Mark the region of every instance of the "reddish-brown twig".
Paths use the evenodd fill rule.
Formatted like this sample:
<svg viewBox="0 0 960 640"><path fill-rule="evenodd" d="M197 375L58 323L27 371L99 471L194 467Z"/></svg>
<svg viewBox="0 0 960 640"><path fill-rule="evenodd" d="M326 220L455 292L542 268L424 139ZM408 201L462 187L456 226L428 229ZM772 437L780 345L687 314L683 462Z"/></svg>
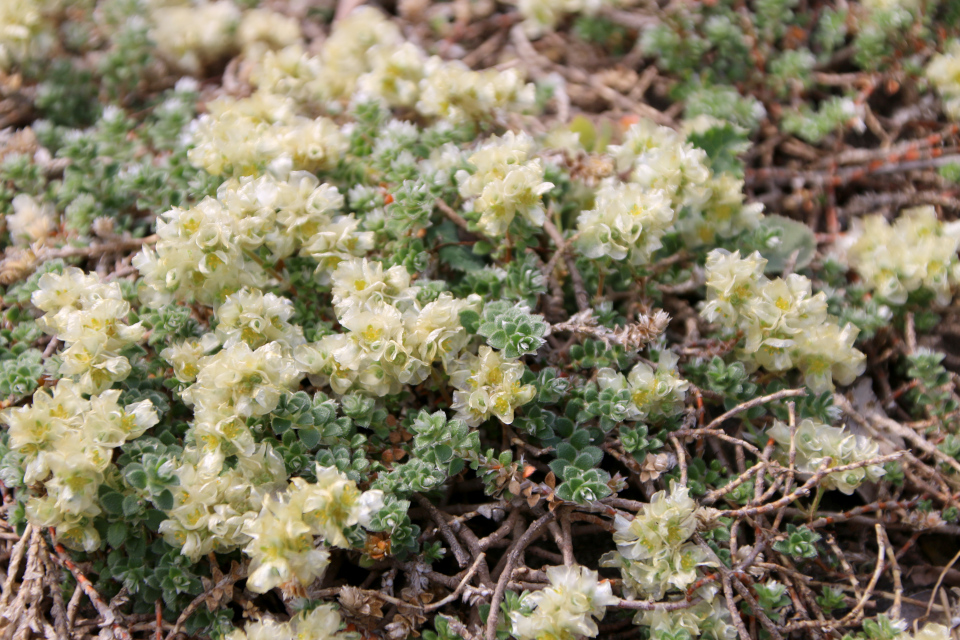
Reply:
<svg viewBox="0 0 960 640"><path fill-rule="evenodd" d="M109 624L114 635L119 640L132 640L129 631L120 623L120 617L101 597L92 583L73 562L60 543L55 541L55 531L51 528L49 532L53 541L53 546L60 564L71 572L102 618L102 624Z"/></svg>

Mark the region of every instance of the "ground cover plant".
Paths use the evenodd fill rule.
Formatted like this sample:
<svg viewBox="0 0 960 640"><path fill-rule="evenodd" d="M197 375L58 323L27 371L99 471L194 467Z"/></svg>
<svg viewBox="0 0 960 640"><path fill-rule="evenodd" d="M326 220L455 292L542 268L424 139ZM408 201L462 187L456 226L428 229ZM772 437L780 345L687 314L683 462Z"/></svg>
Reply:
<svg viewBox="0 0 960 640"><path fill-rule="evenodd" d="M960 620L960 410L959 223L960 9L954 1L849 3L784 0L686 2L411 0L382 4L224 0L0 0L0 178L2 321L0 328L0 639L85 638L572 640L577 638L947 640Z"/></svg>

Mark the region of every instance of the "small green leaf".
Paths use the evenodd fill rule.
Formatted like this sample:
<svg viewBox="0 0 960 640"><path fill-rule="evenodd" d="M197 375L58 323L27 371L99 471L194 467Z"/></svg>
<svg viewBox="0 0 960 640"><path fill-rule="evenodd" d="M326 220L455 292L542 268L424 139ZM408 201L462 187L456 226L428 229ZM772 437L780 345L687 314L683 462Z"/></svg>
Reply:
<svg viewBox="0 0 960 640"><path fill-rule="evenodd" d="M107 538L108 544L112 547L117 548L124 544L127 537L127 525L121 522L117 522L109 525L107 532Z"/></svg>
<svg viewBox="0 0 960 640"><path fill-rule="evenodd" d="M488 339L488 344L495 349L503 349L508 345L509 338L506 332L502 330L493 333Z"/></svg>
<svg viewBox="0 0 960 640"><path fill-rule="evenodd" d="M321 433L316 429L301 429L299 433L300 440L306 448L311 450L319 446L321 439Z"/></svg>
<svg viewBox="0 0 960 640"><path fill-rule="evenodd" d="M154 499L154 502L159 509L166 511L173 509L174 505L174 499L173 495L169 490L165 489Z"/></svg>
<svg viewBox="0 0 960 640"><path fill-rule="evenodd" d="M146 473L140 465L136 464L131 464L125 471L126 478L130 485L138 489L142 490L146 488L148 479Z"/></svg>
<svg viewBox="0 0 960 640"><path fill-rule="evenodd" d="M147 509L145 516L145 522L148 528L152 531L158 531L160 524L168 518L165 513L156 509Z"/></svg>
<svg viewBox="0 0 960 640"><path fill-rule="evenodd" d="M123 514L124 496L117 492L109 492L101 496L101 504L107 512L113 515L119 515Z"/></svg>
<svg viewBox="0 0 960 640"><path fill-rule="evenodd" d="M461 312L460 317L461 323L468 333L475 333L478 329L481 319L480 314L473 310L469 309Z"/></svg>
<svg viewBox="0 0 960 640"><path fill-rule="evenodd" d="M436 454L438 460L442 462L446 462L453 458L454 451L451 447L445 444L441 444L436 446L434 450Z"/></svg>
<svg viewBox="0 0 960 640"><path fill-rule="evenodd" d="M576 447L575 447L569 443L562 442L557 445L557 450L558 458L571 462L575 460L578 453Z"/></svg>
<svg viewBox="0 0 960 640"><path fill-rule="evenodd" d="M738 157L749 148L750 144L747 131L742 128L727 122L714 126L701 133L693 132L687 136L688 141L705 151L710 159L712 168L715 173L731 173L739 177L743 177L743 164Z"/></svg>
<svg viewBox="0 0 960 640"><path fill-rule="evenodd" d="M590 436L588 431L582 429L575 432L569 439L570 444L579 451L588 446L590 441Z"/></svg>
<svg viewBox="0 0 960 640"><path fill-rule="evenodd" d="M579 115L572 119L569 126L569 130L578 135L580 144L587 150L593 150L597 140L597 132L595 126L589 119L582 115Z"/></svg>
<svg viewBox="0 0 960 640"><path fill-rule="evenodd" d="M774 214L764 216L760 224L762 228L769 230L778 230L780 242L774 246L762 251L763 256L768 260L765 270L766 273L782 273L796 252L796 259L794 265L794 270L803 269L811 263L815 254L817 245L815 236L806 224Z"/></svg>
<svg viewBox="0 0 960 640"><path fill-rule="evenodd" d="M141 503L137 496L133 495L128 495L123 498L122 505L122 511L125 516L132 516L138 514L141 510Z"/></svg>
<svg viewBox="0 0 960 640"><path fill-rule="evenodd" d="M484 268L486 264L485 260L475 252L462 245L449 245L441 247L438 251L438 255L441 261L453 269L462 272L468 272Z"/></svg>
<svg viewBox="0 0 960 640"><path fill-rule="evenodd" d="M586 471L592 469L594 464L594 458L589 453L585 452L577 456L574 462L574 466L581 470Z"/></svg>
<svg viewBox="0 0 960 640"><path fill-rule="evenodd" d="M473 246L473 253L479 255L487 255L493 252L496 247L490 243L486 241L477 241Z"/></svg>

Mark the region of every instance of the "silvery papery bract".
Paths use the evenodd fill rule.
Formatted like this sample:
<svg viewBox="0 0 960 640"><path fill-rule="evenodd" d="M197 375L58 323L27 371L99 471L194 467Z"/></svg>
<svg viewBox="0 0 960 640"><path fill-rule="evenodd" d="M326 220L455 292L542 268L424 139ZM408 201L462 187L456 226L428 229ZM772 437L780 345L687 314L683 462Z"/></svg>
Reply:
<svg viewBox="0 0 960 640"><path fill-rule="evenodd" d="M632 521L618 515L615 522L614 540L617 545L617 551L605 554L601 560L602 566L619 568L623 577L625 593L633 597L660 599L672 591L683 591L699 578L698 566L715 566L714 561L697 545L688 541L698 529L698 515L702 510L689 495L687 488L671 483L671 492L661 491L656 493L648 504Z"/></svg>
<svg viewBox="0 0 960 640"><path fill-rule="evenodd" d="M120 353L127 346L138 343L145 336L145 330L140 323L129 325L125 322L130 314L130 305L123 298L120 286L117 282L102 283L96 274L87 274L75 267L66 267L62 274L48 273L39 278L38 289L31 295L33 305L46 313L37 322L45 332L62 340L67 348L61 353L60 375L75 377L85 392L94 393L105 390L114 382L123 380L129 375L131 368L129 360Z"/></svg>
<svg viewBox="0 0 960 640"><path fill-rule="evenodd" d="M24 482L30 485L42 482L46 495L28 497L26 511L30 521L45 527L55 527L57 538L72 548L94 551L100 544L100 538L92 519L101 513L98 491L113 463L113 451L126 442L137 438L159 421L152 403L146 400L124 406L118 405L121 390L109 390L85 399L83 393L87 390L68 379L62 379L52 391L40 389L34 394L32 404L0 412L0 420L9 427L9 447L23 456Z"/></svg>
<svg viewBox="0 0 960 640"><path fill-rule="evenodd" d="M506 425L513 422L515 409L531 401L536 394L536 388L529 384L522 384L521 380L525 367L518 359L509 359L487 346L480 346L478 355L467 353L452 365L450 384L455 388L452 408L457 412L456 417L471 426L477 426L490 417L495 416Z"/></svg>
<svg viewBox="0 0 960 640"><path fill-rule="evenodd" d="M554 185L543 180L544 172L540 159L528 159L533 150L533 140L526 134L507 133L501 138L494 137L483 143L477 151L468 157L468 161L476 170L472 173L461 171L456 174L460 187L460 194L465 198L472 199L473 210L480 214L478 225L485 235L495 238L503 236L516 215L520 215L536 226L542 226L545 219L545 211L541 196L549 191Z"/></svg>
<svg viewBox="0 0 960 640"><path fill-rule="evenodd" d="M597 371L597 380L600 389L628 390L630 397L630 404L624 417L628 420L644 420L650 417L672 416L681 413L689 382L680 377L677 367L679 357L671 351L662 351L656 371L644 362L637 363L626 377L610 368L602 368Z"/></svg>
<svg viewBox="0 0 960 640"><path fill-rule="evenodd" d="M717 248L707 255L707 298L701 309L702 316L727 328L742 331L746 339L739 353L741 359L755 366L761 366L770 371L784 371L797 367L803 372L806 385L817 394L832 390L835 381L840 384L851 384L865 370L865 355L853 347L858 331L851 323L840 329L835 318L827 314L825 293L812 294L810 279L796 274L771 280L762 274L766 261L757 253L742 259L738 252L731 253Z"/></svg>
<svg viewBox="0 0 960 640"><path fill-rule="evenodd" d="M269 618L254 622L248 622L242 630L235 630L225 636L225 640L354 640L360 636L354 632L340 631L344 624L336 607L330 604L322 604L312 609L301 611L286 622L277 622Z"/></svg>
<svg viewBox="0 0 960 640"><path fill-rule="evenodd" d="M521 609L511 613L512 633L517 640L574 640L581 637L595 638L599 632L596 621L603 618L606 612L606 607L617 603L618 599L613 595L610 583L606 580L598 582L598 573L577 565L548 567L545 572L550 585L541 590L526 593L520 598Z"/></svg>
<svg viewBox="0 0 960 640"><path fill-rule="evenodd" d="M294 478L286 492L275 498L265 495L259 516L244 523L243 531L251 540L244 550L252 559L248 588L261 594L272 588L296 581L302 586L307 586L322 575L328 563L329 554L326 549L317 547L315 538L320 538L330 546L350 547L343 530L356 525L369 526L371 516L384 505L381 491L360 492L353 481L348 480L333 468L325 468L317 465L317 483L309 483L301 478Z"/></svg>
<svg viewBox="0 0 960 640"><path fill-rule="evenodd" d="M926 75L937 89L943 100L945 112L953 119L960 119L960 41L955 40L950 43L948 48L944 53L935 55L930 60L926 69Z"/></svg>
<svg viewBox="0 0 960 640"><path fill-rule="evenodd" d="M956 255L960 244L960 222L941 223L933 206L923 206L903 210L892 226L880 215L854 219L846 241L848 259L870 289L886 301L895 304L905 304L909 294L923 288L935 293L937 304L948 305L952 299L954 290L960 282L960 261Z"/></svg>
<svg viewBox="0 0 960 640"><path fill-rule="evenodd" d="M833 427L809 418L802 420L796 429L795 442L796 468L804 474L815 474L826 462L827 468L873 459L880 455L879 444L870 437L848 433L843 427ZM837 489L848 495L865 482L877 482L884 474L883 466L874 464L846 471L828 474L824 479L822 486L828 489ZM777 419L767 433L778 445L779 458L783 461L788 461L791 444L791 428Z"/></svg>
<svg viewBox="0 0 960 640"><path fill-rule="evenodd" d="M399 392L404 384L419 384L428 376L435 361L448 368L467 342L468 337L460 322L459 312L479 305L478 295L461 301L444 292L433 302L422 304L416 299L416 289L410 286L410 277L405 268L398 266L383 271L381 263L357 259L342 261L332 275L334 305L341 325L347 332L324 336L319 342L301 345L294 351L298 363L318 384L329 384L336 393L343 394L354 388L380 396Z"/></svg>
<svg viewBox="0 0 960 640"><path fill-rule="evenodd" d="M730 238L744 231L756 228L762 216L762 204L744 204L743 182L728 174L715 175L709 166L705 152L685 140L682 135L671 129L657 125L649 120L642 120L626 131L623 144L610 146L609 152L614 158L619 172L630 172L630 181L650 190L663 190L676 216L675 226L690 246L714 243L717 238Z"/></svg>
<svg viewBox="0 0 960 640"><path fill-rule="evenodd" d="M648 264L653 253L662 246L661 239L676 219L670 201L663 190L648 190L636 184L620 183L614 179L607 179L597 191L594 208L581 213L578 219L578 250L586 257L596 259L605 256L617 261L627 259L634 265Z"/></svg>

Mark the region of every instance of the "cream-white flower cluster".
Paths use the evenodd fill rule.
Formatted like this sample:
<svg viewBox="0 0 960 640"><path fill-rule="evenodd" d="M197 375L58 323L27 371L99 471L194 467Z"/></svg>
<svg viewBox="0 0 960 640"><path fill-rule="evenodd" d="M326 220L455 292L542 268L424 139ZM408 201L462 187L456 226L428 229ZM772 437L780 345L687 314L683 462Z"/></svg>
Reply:
<svg viewBox="0 0 960 640"><path fill-rule="evenodd" d="M874 13L898 10L916 13L920 8L920 3L916 0L864 0L862 4L869 12Z"/></svg>
<svg viewBox="0 0 960 640"><path fill-rule="evenodd" d="M243 551L252 558L247 585L254 592L263 593L277 586L305 587L322 576L328 563L329 552L317 543L323 540L327 545L349 548L349 543L344 534L345 529L356 525L369 526L371 517L384 506L382 492L373 490L361 493L354 482L341 475L335 468L316 466L317 483L309 483L301 478L294 478L285 492L276 497L265 496L259 515L245 523L243 531L251 540Z"/></svg>
<svg viewBox="0 0 960 640"><path fill-rule="evenodd" d="M367 69L356 81L361 95L377 96L393 107L413 108L418 105L421 95L421 81L432 72L436 73L436 69L439 59L430 59L431 68L427 69L428 61L423 51L412 43L395 41L376 46L361 54L366 57Z"/></svg>
<svg viewBox="0 0 960 640"><path fill-rule="evenodd" d="M174 208L157 219L158 242L154 248L146 248L134 258L134 264L144 277L145 285L140 297L151 306L159 306L175 300L194 301L216 307L243 287L256 288L266 286L268 275L257 252L265 247L274 261L285 258L299 251L319 261L321 270L334 267L343 259L366 253L373 246L373 233L358 230L358 221L351 216L337 215L344 200L335 187L320 183L312 174L296 171L283 180L267 175L227 180L219 189L216 199L207 198L191 209Z"/></svg>
<svg viewBox="0 0 960 640"><path fill-rule="evenodd" d="M59 0L0 0L0 69L6 70L28 58L42 55L53 42L53 32L52 25L47 14L52 13L59 5Z"/></svg>
<svg viewBox="0 0 960 640"><path fill-rule="evenodd" d="M201 74L205 67L223 58L235 50L235 40L233 36L241 19L241 10L231 0L218 0L213 2L181 5L162 5L154 9L150 14L153 24L150 34L160 53L178 70L195 75Z"/></svg>
<svg viewBox="0 0 960 640"><path fill-rule="evenodd" d="M172 365L174 376L179 382L187 384L194 382L199 372L199 360L220 346L220 342L216 334L208 333L200 338L189 338L174 342L168 347L162 350L160 354L162 358Z"/></svg>
<svg viewBox="0 0 960 640"><path fill-rule="evenodd" d="M952 299L954 290L960 283L960 262L956 253L960 247L960 222L944 223L939 220L935 208L929 205L903 210L891 226L880 214L855 221L847 240L847 256L850 264L872 290L886 301L895 304L904 304L909 294L922 288L934 293L939 304L948 305Z"/></svg>
<svg viewBox="0 0 960 640"><path fill-rule="evenodd" d="M38 289L31 296L32 304L45 313L38 321L39 326L47 333L63 341L66 348L61 354L60 374L77 380L80 388L87 393L95 393L107 389L113 382L124 380L131 371L130 361L121 353L124 348L141 341L146 332L140 323L127 324L131 306L124 300L119 284L115 282L103 283L96 274L87 274L75 267L68 267L60 274L53 272L42 275L38 282Z"/></svg>
<svg viewBox="0 0 960 640"><path fill-rule="evenodd" d="M601 561L601 565L619 568L623 578L624 592L634 598L650 598L658 600L670 591L684 591L699 579L698 567L716 565L707 553L690 539L698 528L698 516L703 509L689 495L687 488L671 483L670 492L659 491L632 521L620 515L616 517L614 539L618 550L606 554Z"/></svg>
<svg viewBox="0 0 960 640"><path fill-rule="evenodd" d="M539 591L525 592L521 598L521 610L511 612L512 635L518 640L573 640L584 637L595 638L599 631L596 621L602 619L606 612L606 607L618 602L608 581L599 582L597 573L579 565L547 567L545 571L549 586Z"/></svg>
<svg viewBox="0 0 960 640"><path fill-rule="evenodd" d="M952 40L944 53L934 55L930 60L925 71L927 78L934 84L941 96L945 113L954 120L960 119L960 40Z"/></svg>
<svg viewBox="0 0 960 640"><path fill-rule="evenodd" d="M764 275L765 260L757 252L743 259L739 254L717 249L707 255L707 299L701 309L701 315L709 321L743 333L745 342L739 353L742 360L772 372L786 371L796 367L803 372L806 385L817 394L834 389L834 381L840 384L850 384L865 370L865 355L853 346L859 331L852 323L840 328L836 319L827 314L826 295L821 292L813 295L809 278L795 274L771 280Z"/></svg>
<svg viewBox="0 0 960 640"><path fill-rule="evenodd" d="M651 638L684 637L687 633L691 637L698 637L710 640L735 640L738 636L736 628L731 622L729 611L722 597L716 597L716 587L706 587L699 590L704 599L693 606L674 611L665 611L661 609L639 612L635 617L635 623L641 626L649 627Z"/></svg>
<svg viewBox="0 0 960 640"><path fill-rule="evenodd" d="M283 461L267 444L259 444L250 455L239 456L236 467L222 470L210 467L205 459L196 457L194 450L188 449L175 473L179 483L174 489L174 506L159 529L168 543L181 548L181 553L195 560L213 551L227 552L241 547L251 559L250 589L260 593L277 586L296 589L307 586L322 575L328 563L329 554L324 545L350 548L345 532L356 525L369 526L370 518L384 505L381 491L360 492L354 483L332 468L317 466L315 484L296 477L288 483Z"/></svg>
<svg viewBox="0 0 960 640"><path fill-rule="evenodd" d="M906 632L908 625L905 620L899 620L894 623L903 633L898 636L896 640L949 640L952 638L951 629L941 624L928 622L917 632L913 634Z"/></svg>
<svg viewBox="0 0 960 640"><path fill-rule="evenodd" d="M643 265L649 262L653 253L662 246L661 239L676 220L670 197L662 190L645 188L636 183L622 183L614 178L607 178L595 194L595 207L581 213L578 219L578 236L577 247L583 256L594 259L608 257L616 261L627 260L634 265Z"/></svg>
<svg viewBox="0 0 960 640"><path fill-rule="evenodd" d="M194 409L194 419L184 439L187 446L174 472L179 481L174 493L175 505L160 529L169 544L180 546L183 554L195 559L211 551L228 551L247 544L252 538L245 528L254 527L265 497L285 487L288 476L282 459L267 442L258 444L248 425L248 418L267 415L277 407L283 395L295 390L304 376L292 355L293 349L304 342L301 328L289 322L293 312L291 301L256 289L245 288L228 296L215 311L216 327L204 336L180 341L163 350L161 356L172 364L178 381L192 384L181 393L183 401ZM236 464L225 465L226 457L235 457Z"/></svg>
<svg viewBox="0 0 960 640"><path fill-rule="evenodd" d="M423 116L457 123L487 119L505 112L528 110L534 103L534 86L525 82L516 69L475 71L458 61L446 61L436 56L430 57L419 47L404 40L396 25L386 20L382 13L370 7L360 7L337 25L317 56L310 56L298 45L265 54L252 78L261 91L293 97L304 104L320 101L328 103L349 102L356 94L382 100L390 107L414 108Z"/></svg>
<svg viewBox="0 0 960 640"><path fill-rule="evenodd" d="M31 196L22 193L15 196L11 202L14 213L5 217L8 232L13 241L19 244L32 244L44 240L55 232L58 225L57 214L52 204L39 202Z"/></svg>
<svg viewBox="0 0 960 640"><path fill-rule="evenodd" d="M263 287L267 281L266 271L245 252L245 239L255 243L260 239L244 236L240 226L241 218L216 199L207 198L190 209L174 208L157 217L158 241L154 248L146 247L134 257L133 264L145 279L140 295L142 300L152 307L159 307L177 300L193 301L212 306L218 304L228 295L244 286Z"/></svg>
<svg viewBox="0 0 960 640"><path fill-rule="evenodd" d="M424 54L418 47L407 47L398 28L379 11L367 6L361 6L337 24L317 55L309 55L300 44L294 44L278 51L266 52L252 72L252 80L261 92L292 97L301 103L330 102L350 98L358 88L361 79L378 68L379 82L370 77L364 79L363 84L372 87L382 84L386 94L391 93L400 101L396 106L409 106L411 97L415 103L418 83L423 74Z"/></svg>
<svg viewBox="0 0 960 640"><path fill-rule="evenodd" d="M198 76L208 67L241 50L248 56L260 56L266 51L293 45L301 41L301 31L296 19L265 9L242 10L231 0L198 0L190 3L159 1L151 2L148 17L151 23L150 35L163 59L179 71Z"/></svg>
<svg viewBox="0 0 960 640"><path fill-rule="evenodd" d="M246 245L250 250L261 245L268 247L273 261L288 257L299 251L321 262L336 265L340 260L372 249L372 234L357 231L358 223L352 216L338 216L345 201L335 186L320 182L313 174L305 171L293 171L282 180L267 174L256 178L246 177L225 181L218 190L218 199L240 219L241 232L254 240Z"/></svg>
<svg viewBox="0 0 960 640"><path fill-rule="evenodd" d="M258 58L268 50L282 49L300 42L302 36L299 21L296 17L261 8L254 8L245 12L236 32L239 43L245 55L252 58Z"/></svg>
<svg viewBox="0 0 960 640"><path fill-rule="evenodd" d="M528 159L533 151L533 140L526 133L516 134L508 131L502 138L492 137L481 144L467 160L474 169L472 173L465 170L458 172L456 177L460 187L460 193L479 216L478 224L481 231L490 238L498 238L506 233L512 221L518 214L536 226L542 226L545 219L545 209L541 197L555 185L544 181L544 170L539 159Z"/></svg>
<svg viewBox="0 0 960 640"><path fill-rule="evenodd" d="M474 71L459 62L427 57L419 47L404 41L396 26L375 9L362 6L337 24L318 55L309 56L298 42L277 51L266 49L250 75L259 88L251 97L242 99L222 98L208 104L208 113L198 119L193 127L194 148L189 152L190 162L215 175L247 175L268 169L279 175L292 169L315 171L331 169L345 150L346 133L325 117L315 117L316 107L325 105L335 112L357 95L382 100L391 107L415 108L424 116L456 123L490 118L502 112L524 110L534 106L534 85L525 83L517 71Z"/></svg>
<svg viewBox="0 0 960 640"><path fill-rule="evenodd" d="M614 540L618 549L601 557L601 565L620 569L625 596L659 601L665 597L672 601L684 598L686 592L701 576L700 567L716 567L716 561L709 552L690 540L698 528L704 511L689 495L687 489L671 482L670 491L659 491L632 521L618 514L615 520ZM668 633L675 638L682 630L694 638L699 636L713 640L733 640L737 634L722 598L718 597L716 585L706 585L695 590L702 602L679 611L638 611L634 619L635 624L649 627L652 633Z"/></svg>
<svg viewBox="0 0 960 640"><path fill-rule="evenodd" d="M359 634L340 630L343 624L340 614L334 605L322 604L308 611L301 611L286 622L277 622L269 617L256 622L248 622L242 631L237 629L225 636L225 640L354 640Z"/></svg>
<svg viewBox="0 0 960 640"><path fill-rule="evenodd" d="M117 404L122 391L110 390L84 398L85 389L65 377L51 392L41 388L35 393L31 405L0 412L0 419L9 429L9 447L23 456L24 484L29 485L42 482L46 492L42 497L32 496L27 500L26 511L29 521L39 526L55 528L57 538L72 548L94 551L100 544L100 537L92 520L102 512L98 494L99 487L116 472L112 462L114 450L129 440L137 438L158 422L156 411L149 399L124 406Z"/></svg>
<svg viewBox="0 0 960 640"><path fill-rule="evenodd" d="M194 408L193 440L204 454L222 459L231 455L249 455L255 448L254 438L246 425L246 418L266 415L276 408L282 395L295 389L303 376L297 364L278 342L271 342L254 350L244 341L199 359L197 381L182 392L181 397L186 404Z"/></svg>
<svg viewBox="0 0 960 640"><path fill-rule="evenodd" d="M743 181L727 173L714 174L708 164L706 153L685 140L683 136L670 128L659 126L649 120L642 120L627 131L623 145L610 146L610 152L616 160L618 172L629 172L630 181L648 189L660 189L666 194L676 215L675 229L682 233L689 247L715 243L717 238L730 238L746 230L756 228L762 216L762 204L744 204Z"/></svg>
<svg viewBox="0 0 960 640"><path fill-rule="evenodd" d="M422 383L430 374L434 363L441 363L446 370L468 342L468 336L459 319L461 311L479 306L479 296L459 300L446 293L423 305L416 297L417 289L410 285L410 275L403 266L397 266L384 270L381 263L362 259L343 261L332 274L334 306L340 323L346 332L324 336L320 341L299 346L295 351L296 360L318 385L329 385L338 395L356 389L378 396L399 393L403 385Z"/></svg>
<svg viewBox="0 0 960 640"><path fill-rule="evenodd" d="M426 117L444 120L453 123L459 123L490 119L508 113L520 113L533 109L535 102L534 84L524 82L523 76L518 69L473 71L460 61L445 61L434 55L427 61L424 78L420 82L420 95L416 107L419 112Z"/></svg>
<svg viewBox="0 0 960 640"><path fill-rule="evenodd" d="M797 425L794 439L796 468L802 473L815 474L826 461L828 468L869 460L880 456L879 444L870 437L848 433L843 427L833 427L809 418ZM877 482L885 474L882 466L874 464L846 471L829 473L820 485L827 489L837 489L848 495L865 482ZM776 441L780 458L788 461L791 448L791 431L788 425L778 420L768 430L768 435Z"/></svg>
<svg viewBox="0 0 960 640"><path fill-rule="evenodd" d="M261 290L245 288L227 297L226 301L217 308L215 334L224 348L228 349L244 342L253 350L271 343L276 343L285 349L291 349L305 342L302 327L288 322L294 313L294 306L290 299L270 293L264 294Z"/></svg>
<svg viewBox="0 0 960 640"><path fill-rule="evenodd" d="M346 138L330 118L301 116L296 104L291 98L260 91L247 98L238 99L223 97L208 103L207 112L191 125L192 148L188 152L190 163L214 175L239 176L259 174L267 170L280 177L292 170L315 172L333 168L346 148Z"/></svg>
<svg viewBox="0 0 960 640"><path fill-rule="evenodd" d="M287 322L291 311L288 304L258 290L244 290L228 298L217 310L218 328L200 338L183 341L165 349L160 355L172 363L178 380L194 383L181 393L183 401L194 409L194 419L184 439L186 447L173 472L179 481L173 491L174 505L159 530L169 544L181 547L181 552L194 560L211 551L229 551L248 544L266 499L286 487L288 476L283 460L267 442L258 444L248 425L248 418L267 415L277 407L283 395L295 390L304 375L291 355L293 347L303 341L301 330ZM227 457L234 457L235 464L225 465Z"/></svg>
<svg viewBox="0 0 960 640"><path fill-rule="evenodd" d="M574 14L595 15L604 5L613 6L620 4L619 0L514 0L519 12L524 19L522 26L527 35L533 38L538 37L547 32L554 30L565 15Z"/></svg>
<svg viewBox="0 0 960 640"><path fill-rule="evenodd" d="M282 459L268 444L259 444L246 455L238 455L236 466L224 469L218 457L202 455L196 447L189 446L178 461L169 463L178 483L171 489L174 500L174 507L166 512L167 519L161 523L159 531L169 545L181 548L181 553L195 562L210 552L228 552L249 543L250 538L242 531L246 522L255 518L266 495L282 490L287 483L287 473Z"/></svg>
<svg viewBox="0 0 960 640"><path fill-rule="evenodd" d="M610 368L598 369L597 380L600 389L627 390L630 396L630 402L625 416L625 420L645 420L652 416L674 416L682 411L689 382L680 377L677 365L679 357L671 351L662 351L656 371L649 365L643 362L637 363L626 377Z"/></svg>
<svg viewBox="0 0 960 640"><path fill-rule="evenodd" d="M502 353L484 345L479 348L479 355L465 352L450 368L450 383L455 389L452 407L457 412L456 417L470 426L477 426L493 415L506 425L513 422L516 408L532 401L536 394L536 387L520 382L526 367L519 359L505 357Z"/></svg>

